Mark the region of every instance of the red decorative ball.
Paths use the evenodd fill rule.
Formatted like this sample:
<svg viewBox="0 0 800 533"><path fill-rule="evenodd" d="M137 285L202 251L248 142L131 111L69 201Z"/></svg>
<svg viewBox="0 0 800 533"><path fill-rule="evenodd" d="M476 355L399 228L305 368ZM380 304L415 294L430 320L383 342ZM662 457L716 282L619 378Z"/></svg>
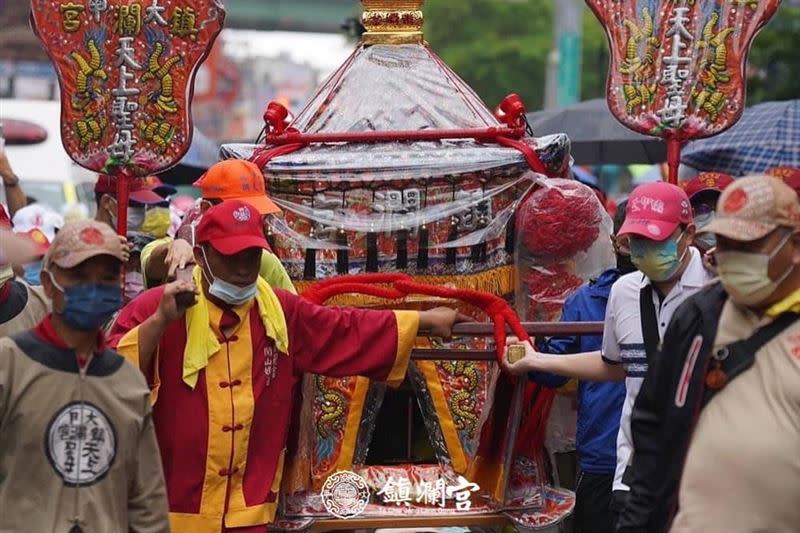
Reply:
<svg viewBox="0 0 800 533"><path fill-rule="evenodd" d="M598 237L603 216L601 207L594 192L588 187L578 182L567 180L554 180L535 191L522 203L516 213L518 238L527 251L535 257L551 261L559 261L573 257L578 253L589 249Z"/></svg>
<svg viewBox="0 0 800 533"><path fill-rule="evenodd" d="M528 301L527 320L545 321L558 320L565 300L572 292L583 284L583 279L575 275L566 267L560 264L553 264L546 267L533 268L524 276L524 287L527 292Z"/></svg>

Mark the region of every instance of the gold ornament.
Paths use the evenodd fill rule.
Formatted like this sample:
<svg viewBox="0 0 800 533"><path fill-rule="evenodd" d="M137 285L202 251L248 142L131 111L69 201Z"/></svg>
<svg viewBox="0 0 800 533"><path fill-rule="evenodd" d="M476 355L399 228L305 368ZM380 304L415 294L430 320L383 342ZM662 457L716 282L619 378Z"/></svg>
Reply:
<svg viewBox="0 0 800 533"><path fill-rule="evenodd" d="M365 10L362 15L362 23L367 31L362 35L362 43L367 44L421 44L423 40L422 30L424 19L422 8L425 0L361 0Z"/></svg>
<svg viewBox="0 0 800 533"><path fill-rule="evenodd" d="M507 355L507 359L509 363L513 364L525 357L526 351L524 344L512 344L508 346Z"/></svg>

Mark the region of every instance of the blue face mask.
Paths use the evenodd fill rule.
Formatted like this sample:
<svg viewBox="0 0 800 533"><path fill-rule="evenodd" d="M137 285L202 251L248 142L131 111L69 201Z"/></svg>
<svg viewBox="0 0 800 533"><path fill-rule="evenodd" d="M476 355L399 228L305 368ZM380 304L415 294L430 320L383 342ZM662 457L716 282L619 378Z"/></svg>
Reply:
<svg viewBox="0 0 800 533"><path fill-rule="evenodd" d="M25 281L28 285L35 286L41 285L40 277L42 266L42 261L37 261L39 262L30 263L24 266L24 274L23 276Z"/></svg>
<svg viewBox="0 0 800 533"><path fill-rule="evenodd" d="M81 331L89 331L98 330L121 308L122 302L121 288L115 285L84 283L63 288L58 285L51 272L50 277L55 287L64 294L64 308L58 313L69 327Z"/></svg>
<svg viewBox="0 0 800 533"><path fill-rule="evenodd" d="M683 258L688 250L688 246L682 255L678 257L678 243L682 237L682 233L677 239L671 239L661 242L638 238L630 238L631 262L652 281L659 282L670 280L680 268Z"/></svg>
<svg viewBox="0 0 800 533"><path fill-rule="evenodd" d="M256 282L243 287L229 283L215 276L211 270L204 249L201 247L209 277L211 281L209 288L209 294L214 297L230 305L235 306L243 304L252 299L256 296L257 288Z"/></svg>

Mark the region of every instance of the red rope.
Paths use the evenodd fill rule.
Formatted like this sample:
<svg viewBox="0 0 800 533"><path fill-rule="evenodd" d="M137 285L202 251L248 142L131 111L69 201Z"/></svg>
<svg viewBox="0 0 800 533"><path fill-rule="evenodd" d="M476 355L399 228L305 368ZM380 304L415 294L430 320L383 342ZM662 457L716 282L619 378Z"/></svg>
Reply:
<svg viewBox="0 0 800 533"><path fill-rule="evenodd" d="M530 339L517 315L505 300L492 294L469 289L458 289L415 282L409 275L398 274L369 274L335 277L316 284L301 295L311 301L320 305L337 295L348 294L363 294L390 300L399 300L415 294L462 301L474 306L487 314L493 322L497 359L500 363L506 346L506 327L510 327L513 334L523 341ZM390 287L381 287L376 284L390 284Z"/></svg>
<svg viewBox="0 0 800 533"><path fill-rule="evenodd" d="M544 166L535 150L528 144L520 140L502 137L498 137L495 141L499 144L506 147L513 148L521 152L525 158L530 168L536 173L548 176L550 175Z"/></svg>
<svg viewBox="0 0 800 533"><path fill-rule="evenodd" d="M267 133L266 140L267 144L280 145L299 143L361 143L438 141L452 139L473 139L480 142L498 142L498 138L521 138L524 134L524 128L496 127L486 128L405 130L389 131L333 132L305 133L294 130L290 130L280 133Z"/></svg>
<svg viewBox="0 0 800 533"><path fill-rule="evenodd" d="M321 305L326 301L338 295L345 294L361 294L391 300L403 299L406 295L396 289L358 283L343 283L339 285L332 285L324 287L319 290L312 290L303 294L303 296L313 302Z"/></svg>
<svg viewBox="0 0 800 533"><path fill-rule="evenodd" d="M522 153L531 169L540 174L549 175L534 149L528 144L520 140L526 135L525 107L518 95L512 94L504 99L496 110L497 118L504 126L489 126L482 128L407 130L389 131L329 132L308 133L300 131L293 127L287 127L286 123L289 112L284 106L276 102L269 103L264 114L266 131L265 146L257 148L249 160L263 169L273 158L292 153L314 143L374 143L439 141L451 139L470 139L484 143L495 143L518 150Z"/></svg>
<svg viewBox="0 0 800 533"><path fill-rule="evenodd" d="M262 169L274 158L293 153L307 146L306 144L296 143L298 144L290 144L257 148L249 160Z"/></svg>

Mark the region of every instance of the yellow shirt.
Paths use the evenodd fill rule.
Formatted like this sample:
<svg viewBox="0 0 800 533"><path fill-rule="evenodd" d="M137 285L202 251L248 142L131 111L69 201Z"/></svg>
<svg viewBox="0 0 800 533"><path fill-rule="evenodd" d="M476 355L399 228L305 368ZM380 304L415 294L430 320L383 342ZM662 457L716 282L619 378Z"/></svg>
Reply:
<svg viewBox="0 0 800 533"><path fill-rule="evenodd" d="M266 250L262 253L260 270L259 275L273 288L279 288L290 292L296 295L296 291L286 271L278 258L272 253ZM173 240L169 237L155 240L145 246L142 250L140 256L141 269L144 274L147 268L147 263L154 250L160 245L169 243ZM149 288L148 283L147 276L144 276L144 283L145 289Z"/></svg>

